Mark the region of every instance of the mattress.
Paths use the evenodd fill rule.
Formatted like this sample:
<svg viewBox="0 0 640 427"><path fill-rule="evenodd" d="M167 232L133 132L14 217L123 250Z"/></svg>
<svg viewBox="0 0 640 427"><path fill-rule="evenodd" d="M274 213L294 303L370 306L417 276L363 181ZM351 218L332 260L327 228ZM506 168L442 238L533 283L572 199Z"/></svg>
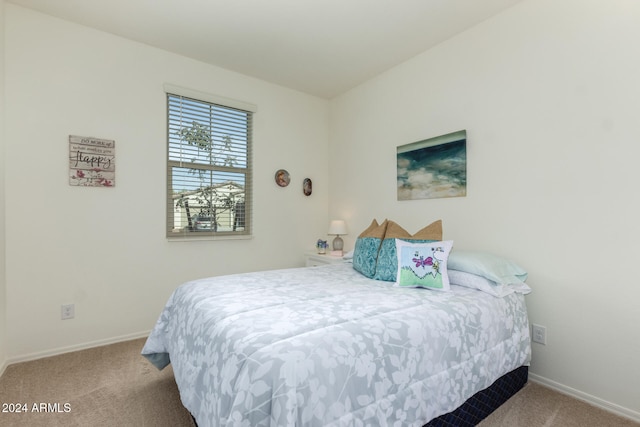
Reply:
<svg viewBox="0 0 640 427"><path fill-rule="evenodd" d="M529 330L524 295L514 293L500 298L472 289L455 286L448 292L394 287L392 283L369 279L354 271L350 263L317 267L279 270L207 278L188 282L178 287L170 297L141 353L161 370L171 362L183 404L193 415L199 426L350 426L387 425L420 426L459 407L470 397L489 386L506 373L530 362Z"/></svg>

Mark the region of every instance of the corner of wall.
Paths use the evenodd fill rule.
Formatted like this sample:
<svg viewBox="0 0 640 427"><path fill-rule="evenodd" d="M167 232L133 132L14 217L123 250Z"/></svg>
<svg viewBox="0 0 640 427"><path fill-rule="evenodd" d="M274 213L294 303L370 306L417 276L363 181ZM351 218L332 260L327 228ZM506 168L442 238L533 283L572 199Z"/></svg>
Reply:
<svg viewBox="0 0 640 427"><path fill-rule="evenodd" d="M0 281L0 375L2 375L6 366L7 353L6 315L6 276L5 259L6 255L5 248L5 196L4 173L4 149L5 145L4 118L4 80L4 35L5 19L4 8L5 4L4 0L0 0L0 243Z"/></svg>

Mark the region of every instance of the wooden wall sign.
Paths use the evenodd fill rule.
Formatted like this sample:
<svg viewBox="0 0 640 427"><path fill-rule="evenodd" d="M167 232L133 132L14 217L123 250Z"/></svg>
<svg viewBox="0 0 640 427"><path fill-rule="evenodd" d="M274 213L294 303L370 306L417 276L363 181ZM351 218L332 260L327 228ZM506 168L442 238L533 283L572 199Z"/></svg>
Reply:
<svg viewBox="0 0 640 427"><path fill-rule="evenodd" d="M95 138L69 135L69 185L74 186L107 187L111 187L115 186L115 141Z"/></svg>

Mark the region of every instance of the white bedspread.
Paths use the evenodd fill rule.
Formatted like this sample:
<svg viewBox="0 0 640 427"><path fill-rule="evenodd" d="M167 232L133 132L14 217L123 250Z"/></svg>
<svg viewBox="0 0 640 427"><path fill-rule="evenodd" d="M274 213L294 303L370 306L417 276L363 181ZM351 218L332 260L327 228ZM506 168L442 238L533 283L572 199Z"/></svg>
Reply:
<svg viewBox="0 0 640 427"><path fill-rule="evenodd" d="M368 279L354 270L350 263L207 278L183 284L173 293L141 352L160 369L171 362L184 406L194 415L199 426L421 426L433 418L457 408L468 398L511 370L530 362L529 330L524 295L514 293L501 299L469 288L453 286L451 292L395 288L392 283Z"/></svg>

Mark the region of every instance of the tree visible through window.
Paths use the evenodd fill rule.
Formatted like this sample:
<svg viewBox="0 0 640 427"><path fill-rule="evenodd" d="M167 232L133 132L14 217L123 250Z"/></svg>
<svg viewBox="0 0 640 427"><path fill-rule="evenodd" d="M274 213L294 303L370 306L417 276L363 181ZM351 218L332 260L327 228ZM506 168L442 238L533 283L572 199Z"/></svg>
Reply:
<svg viewBox="0 0 640 427"><path fill-rule="evenodd" d="M168 159L167 236L174 237L211 235L217 236L250 234L251 214L251 168L250 161L252 112L237 109L168 93L167 97L168 105Z"/></svg>

